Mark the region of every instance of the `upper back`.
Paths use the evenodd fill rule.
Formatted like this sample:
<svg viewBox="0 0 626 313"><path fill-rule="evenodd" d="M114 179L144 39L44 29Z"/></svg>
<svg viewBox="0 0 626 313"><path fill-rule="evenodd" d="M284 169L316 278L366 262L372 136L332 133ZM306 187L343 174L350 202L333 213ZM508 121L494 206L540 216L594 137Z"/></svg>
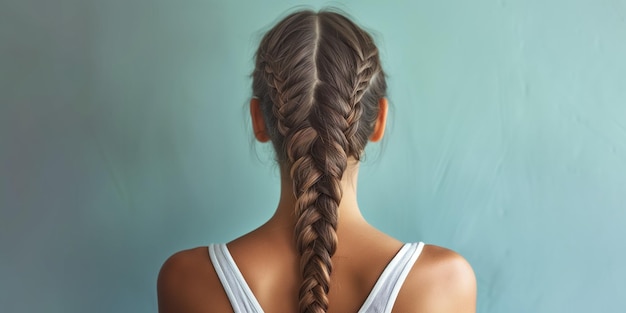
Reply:
<svg viewBox="0 0 626 313"><path fill-rule="evenodd" d="M407 272L406 279L399 290L392 312L440 312L473 313L475 309L475 281L471 268L464 259L452 251L432 245L426 245L416 261ZM244 237L228 244L227 249L255 298L264 312L297 312L300 278L297 254L284 242L268 240L255 240L256 236ZM206 246L176 253L164 264L159 277L159 309L161 313L176 312L234 312ZM333 268L329 298L329 313L359 312L381 274L403 245L399 242L382 237L378 234L373 234L366 240L352 241L348 239L340 241L341 245L333 259Z"/></svg>
<svg viewBox="0 0 626 313"><path fill-rule="evenodd" d="M358 311L360 313L379 313L381 312L390 313L402 284L422 250L424 243L417 243L405 244L387 265L376 281L370 292ZM211 260L226 293L235 312L240 313L263 313L264 311L249 286L229 251L227 246L223 244L211 244L208 249Z"/></svg>

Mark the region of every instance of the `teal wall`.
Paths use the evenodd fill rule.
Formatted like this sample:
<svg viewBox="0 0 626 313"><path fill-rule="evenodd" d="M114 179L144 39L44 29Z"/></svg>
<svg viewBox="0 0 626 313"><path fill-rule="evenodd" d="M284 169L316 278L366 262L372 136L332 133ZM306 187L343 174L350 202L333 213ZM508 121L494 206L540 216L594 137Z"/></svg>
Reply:
<svg viewBox="0 0 626 313"><path fill-rule="evenodd" d="M267 146L252 145L245 107L250 91L251 58L261 33L296 2L287 1L41 0L2 0L0 7L0 312L156 312L155 278L161 263L176 250L234 239L270 217L278 197L278 178ZM479 313L626 312L626 0L544 0L412 1L382 1L310 2L314 8L331 3L354 15L358 22L375 31L388 74L394 111L385 147L370 146L360 179L360 199L364 215L376 226L404 241L422 240L456 249L473 264L479 284Z"/></svg>

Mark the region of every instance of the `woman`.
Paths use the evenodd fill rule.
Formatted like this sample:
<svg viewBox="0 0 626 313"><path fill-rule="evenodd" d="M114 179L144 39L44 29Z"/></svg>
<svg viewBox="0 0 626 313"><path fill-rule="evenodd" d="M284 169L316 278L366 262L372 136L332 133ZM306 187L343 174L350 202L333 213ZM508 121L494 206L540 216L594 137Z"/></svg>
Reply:
<svg viewBox="0 0 626 313"><path fill-rule="evenodd" d="M340 13L301 11L287 16L264 36L256 54L256 66L253 73L253 95L250 106L254 135L260 142L273 142L281 173L281 196L276 212L269 221L255 230L225 245L214 245L179 252L168 259L162 267L158 281L159 312L163 313L208 312L309 312L313 313L380 312L475 313L476 284L472 269L461 256L447 249L421 243L404 244L370 226L360 213L356 199L356 185L359 160L368 141L378 141L383 137L387 115L386 84L377 48L369 35Z"/></svg>

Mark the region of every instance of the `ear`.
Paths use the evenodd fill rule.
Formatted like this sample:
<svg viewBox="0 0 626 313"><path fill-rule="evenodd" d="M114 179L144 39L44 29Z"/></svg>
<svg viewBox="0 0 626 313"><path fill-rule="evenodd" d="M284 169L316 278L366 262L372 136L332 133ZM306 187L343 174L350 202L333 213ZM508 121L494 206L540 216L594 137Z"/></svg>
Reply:
<svg viewBox="0 0 626 313"><path fill-rule="evenodd" d="M250 101L250 111L253 129L255 137L258 141L262 142L266 142L270 140L270 138L267 132L265 123L263 115L261 108L261 104L259 98L252 98Z"/></svg>
<svg viewBox="0 0 626 313"><path fill-rule="evenodd" d="M388 108L388 100L385 98L381 98L378 103L379 107L379 111L376 120L372 134L369 141L376 142L380 141L383 137L385 131L387 118Z"/></svg>

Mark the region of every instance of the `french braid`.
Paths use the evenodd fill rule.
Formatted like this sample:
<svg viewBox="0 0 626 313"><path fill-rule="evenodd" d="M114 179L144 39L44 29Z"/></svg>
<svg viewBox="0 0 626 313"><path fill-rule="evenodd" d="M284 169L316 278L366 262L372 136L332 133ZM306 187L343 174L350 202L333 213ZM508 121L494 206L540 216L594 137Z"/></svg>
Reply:
<svg viewBox="0 0 626 313"><path fill-rule="evenodd" d="M267 128L277 153L278 161L289 170L296 199L295 212L297 219L294 231L295 242L299 253L302 281L299 294L300 313L326 313L329 305L328 297L332 270L332 258L337 246L338 207L342 197L341 181L348 164L348 157L359 158L372 131L378 111L378 100L385 96L386 86L376 47L369 35L341 14L326 11L320 12L300 11L286 17L264 36L256 55L256 67L253 73L253 92L260 100Z"/></svg>

